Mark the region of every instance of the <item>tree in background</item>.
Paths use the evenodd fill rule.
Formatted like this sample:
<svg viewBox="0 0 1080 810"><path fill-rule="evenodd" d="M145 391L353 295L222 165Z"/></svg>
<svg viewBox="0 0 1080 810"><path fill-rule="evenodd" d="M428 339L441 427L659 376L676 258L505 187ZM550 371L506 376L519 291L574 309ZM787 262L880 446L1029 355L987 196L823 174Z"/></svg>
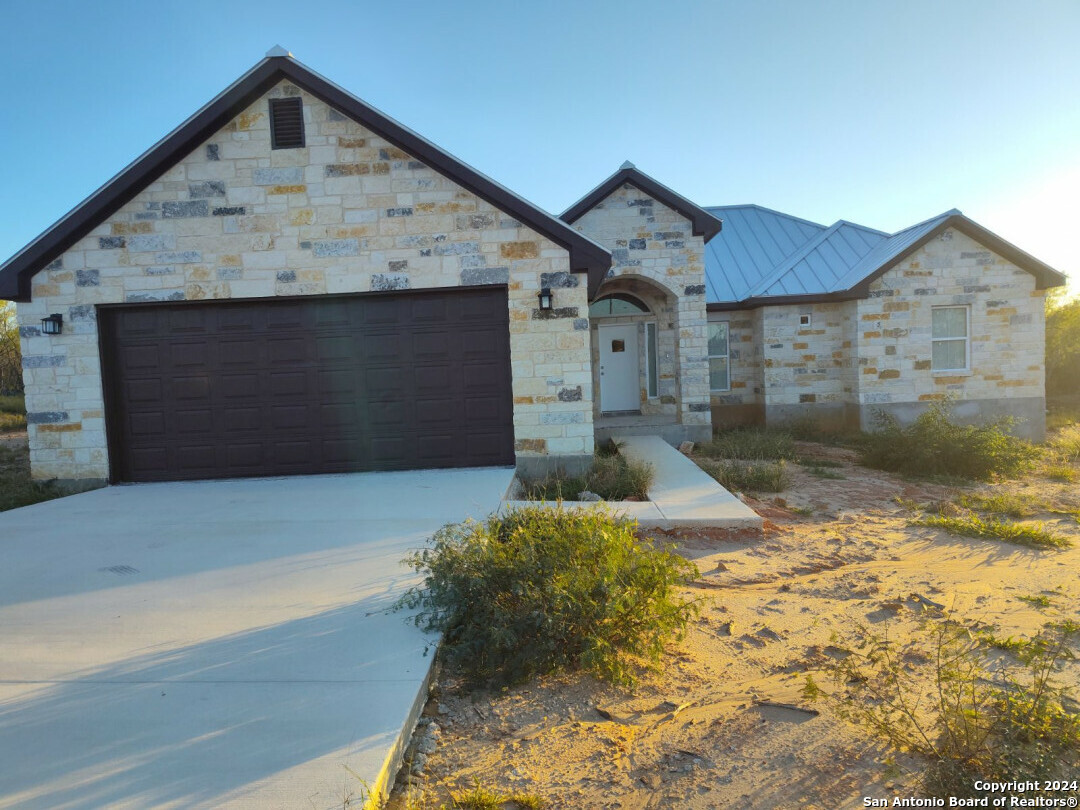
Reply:
<svg viewBox="0 0 1080 810"><path fill-rule="evenodd" d="M1080 395L1080 297L1066 299L1063 287L1051 292L1047 299L1046 334L1046 389L1049 396Z"/></svg>
<svg viewBox="0 0 1080 810"><path fill-rule="evenodd" d="M7 302L0 302L0 395L19 394L23 392L23 381L21 363L21 356L18 325L16 321L14 304Z"/></svg>

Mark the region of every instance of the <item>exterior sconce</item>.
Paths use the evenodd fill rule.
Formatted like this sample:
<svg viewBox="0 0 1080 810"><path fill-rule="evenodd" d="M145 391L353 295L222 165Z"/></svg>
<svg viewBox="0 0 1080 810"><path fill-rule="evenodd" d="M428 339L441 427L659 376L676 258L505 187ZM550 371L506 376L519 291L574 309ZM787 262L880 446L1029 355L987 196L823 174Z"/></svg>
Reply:
<svg viewBox="0 0 1080 810"><path fill-rule="evenodd" d="M550 288L544 286L538 294L539 308L542 311L550 311L552 308L552 293Z"/></svg>
<svg viewBox="0 0 1080 810"><path fill-rule="evenodd" d="M41 330L44 335L58 335L62 333L62 329L63 319L61 314L55 313L41 319Z"/></svg>

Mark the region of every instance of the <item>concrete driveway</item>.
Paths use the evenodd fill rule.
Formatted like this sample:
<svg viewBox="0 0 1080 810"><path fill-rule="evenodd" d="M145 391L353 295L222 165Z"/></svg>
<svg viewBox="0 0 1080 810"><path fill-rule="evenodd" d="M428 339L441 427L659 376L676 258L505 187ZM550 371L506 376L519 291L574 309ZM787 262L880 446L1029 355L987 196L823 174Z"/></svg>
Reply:
<svg viewBox="0 0 1080 810"><path fill-rule="evenodd" d="M398 561L444 523L496 511L513 475L510 469L473 469L125 486L109 488L0 514L0 808L179 807L323 808L357 806L367 783L379 781L409 717L418 709L431 660L430 641L400 614L384 612L416 576Z"/></svg>

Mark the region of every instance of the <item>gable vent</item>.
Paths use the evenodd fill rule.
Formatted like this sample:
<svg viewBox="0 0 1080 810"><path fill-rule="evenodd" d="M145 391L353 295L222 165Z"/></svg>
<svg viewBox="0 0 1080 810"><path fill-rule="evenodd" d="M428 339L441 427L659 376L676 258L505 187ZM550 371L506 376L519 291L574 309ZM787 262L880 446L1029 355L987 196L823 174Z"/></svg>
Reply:
<svg viewBox="0 0 1080 810"><path fill-rule="evenodd" d="M300 148L304 146L304 132L302 99L298 97L291 98L270 100L270 116L272 149Z"/></svg>

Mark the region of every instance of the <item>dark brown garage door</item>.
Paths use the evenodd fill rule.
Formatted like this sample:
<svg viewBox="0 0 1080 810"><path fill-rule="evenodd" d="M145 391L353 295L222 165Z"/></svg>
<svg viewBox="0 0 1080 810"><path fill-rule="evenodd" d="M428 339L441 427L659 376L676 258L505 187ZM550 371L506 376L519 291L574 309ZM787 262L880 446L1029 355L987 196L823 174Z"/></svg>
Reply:
<svg viewBox="0 0 1080 810"><path fill-rule="evenodd" d="M236 302L137 306L102 309L101 318L113 477L127 482L513 464L512 403L506 290L484 289Z"/></svg>

